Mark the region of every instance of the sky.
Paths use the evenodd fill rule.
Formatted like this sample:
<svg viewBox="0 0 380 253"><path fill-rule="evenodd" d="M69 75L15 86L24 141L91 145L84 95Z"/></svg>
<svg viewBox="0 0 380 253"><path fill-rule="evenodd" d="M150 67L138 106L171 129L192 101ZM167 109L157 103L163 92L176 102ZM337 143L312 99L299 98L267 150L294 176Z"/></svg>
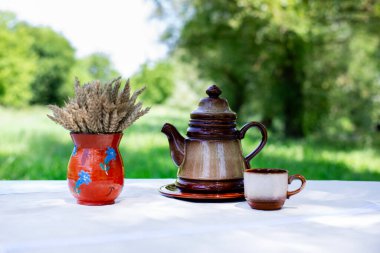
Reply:
<svg viewBox="0 0 380 253"><path fill-rule="evenodd" d="M97 52L105 53L110 56L115 68L125 77L129 77L136 72L141 64L147 61L153 61L164 57L167 53L167 49L165 45L159 42L159 38L164 28L164 24L150 18L153 8L152 1L146 0L27 0L0 0L0 10L5 10L14 12L20 20L26 21L33 25L39 25L48 26L65 36L76 50L76 56L81 57Z"/></svg>

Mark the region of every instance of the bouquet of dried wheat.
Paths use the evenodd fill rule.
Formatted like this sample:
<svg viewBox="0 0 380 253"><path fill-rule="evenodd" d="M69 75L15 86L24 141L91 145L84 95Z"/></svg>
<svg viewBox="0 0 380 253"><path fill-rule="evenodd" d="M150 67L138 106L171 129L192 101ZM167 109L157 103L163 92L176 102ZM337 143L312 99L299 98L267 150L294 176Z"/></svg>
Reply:
<svg viewBox="0 0 380 253"><path fill-rule="evenodd" d="M135 91L131 96L129 80L125 84L124 88L120 91L121 83L121 76L104 85L97 81L81 86L78 79L75 80L75 97L71 99L61 108L54 105L48 105L53 112L53 116L47 115L50 119L59 124L69 131L76 133L115 133L122 132L139 118L148 112L150 108L142 109L142 103L136 101L137 97L144 91L145 87Z"/></svg>

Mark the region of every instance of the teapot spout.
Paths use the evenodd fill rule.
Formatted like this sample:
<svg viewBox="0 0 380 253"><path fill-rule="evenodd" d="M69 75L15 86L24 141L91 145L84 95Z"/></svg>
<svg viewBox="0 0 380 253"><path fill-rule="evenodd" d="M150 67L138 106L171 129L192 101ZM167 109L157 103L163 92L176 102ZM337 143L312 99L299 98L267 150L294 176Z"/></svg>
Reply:
<svg viewBox="0 0 380 253"><path fill-rule="evenodd" d="M165 134L167 136L169 143L171 154L172 159L177 166L179 166L182 164L184 157L184 148L185 140L184 138L177 130L173 125L166 123L162 128L161 132Z"/></svg>

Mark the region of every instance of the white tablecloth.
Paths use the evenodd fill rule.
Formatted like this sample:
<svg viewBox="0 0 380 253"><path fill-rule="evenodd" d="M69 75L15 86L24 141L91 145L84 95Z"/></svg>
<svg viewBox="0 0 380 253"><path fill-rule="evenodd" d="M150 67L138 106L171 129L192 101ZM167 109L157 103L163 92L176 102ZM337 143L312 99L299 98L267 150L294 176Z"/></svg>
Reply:
<svg viewBox="0 0 380 253"><path fill-rule="evenodd" d="M66 181L0 181L0 252L117 252L235 252L239 253L250 252L314 252L318 253L335 252L358 252L363 253L380 252L380 182L314 181L308 181L304 191L288 200L281 211L262 211L252 210L245 201L225 203L196 203L167 198L158 194L157 187L175 180L126 180L123 192L115 205L94 207L78 205L68 191Z"/></svg>

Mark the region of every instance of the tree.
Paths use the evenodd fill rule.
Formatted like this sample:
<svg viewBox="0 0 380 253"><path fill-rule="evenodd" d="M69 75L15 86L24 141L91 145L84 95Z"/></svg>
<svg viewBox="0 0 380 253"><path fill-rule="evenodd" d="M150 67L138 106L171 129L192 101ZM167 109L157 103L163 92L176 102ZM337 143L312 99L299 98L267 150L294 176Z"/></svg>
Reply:
<svg viewBox="0 0 380 253"><path fill-rule="evenodd" d="M132 78L132 83L136 85L146 85L147 89L142 96L143 99L149 103L156 104L160 104L164 102L171 94L174 88L174 74L172 65L167 61L160 61L153 64L146 63L141 66L139 70Z"/></svg>
<svg viewBox="0 0 380 253"><path fill-rule="evenodd" d="M182 0L173 2L157 1L157 15L175 21L169 27L164 37L173 50L180 48L186 51L189 58L197 60L200 72L205 76L216 81L223 89L229 99L232 108L237 111L260 111L262 119L268 124L276 120L281 121L286 136L299 137L318 131L322 128L327 132L332 128L339 129L339 123L328 120L333 114L336 121L349 121L353 128L362 132L369 131L374 119L374 108L379 106L375 98L380 78L377 69L379 61L375 58L379 51L379 35L377 29L380 24L380 3L375 1L312 1L248 0L221 1ZM351 71L355 66L353 58L370 64L368 71ZM338 87L343 79L349 88L352 79L356 86L349 91ZM366 55L352 49L360 43L365 48ZM358 99L357 103L350 103L346 96L355 95ZM363 116L368 124L363 124ZM359 115L362 120L354 119ZM365 97L358 94L369 94ZM330 122L328 127L325 122ZM360 69L366 68L362 65Z"/></svg>
<svg viewBox="0 0 380 253"><path fill-rule="evenodd" d="M32 95L30 84L32 80L36 69L35 66L36 59L34 54L29 50L33 40L29 35L25 26L21 26L14 15L12 13L4 12L0 12L0 105L24 106L27 105Z"/></svg>
<svg viewBox="0 0 380 253"><path fill-rule="evenodd" d="M74 55L75 51L66 38L62 35L47 27L36 27L17 20L14 14L7 12L0 12L0 105L15 106L24 106L30 104L59 104L63 102L66 97L73 94L73 80L76 75L82 80L89 82L93 80L108 81L120 75L113 67L111 61L107 55L100 53L95 53L81 59L77 60Z"/></svg>
<svg viewBox="0 0 380 253"><path fill-rule="evenodd" d="M94 53L85 57L78 59L75 63L70 72L69 77L67 81L61 91L64 97L72 96L74 91L73 88L73 83L76 76L84 83L93 81L94 80L99 80L102 82L106 82L111 80L121 75L113 66L111 61L108 55L101 53Z"/></svg>
<svg viewBox="0 0 380 253"><path fill-rule="evenodd" d="M106 54L100 53L94 53L90 55L79 60L77 65L81 69L88 75L89 79L89 81L92 80L99 80L103 82L108 81L118 76L119 74L117 70L115 70L110 59Z"/></svg>
<svg viewBox="0 0 380 253"><path fill-rule="evenodd" d="M63 101L61 90L66 81L70 72L71 68L75 62L74 48L70 44L67 39L50 28L46 27L28 27L28 30L31 37L33 38L33 42L31 46L31 51L37 56L36 73L33 81L31 84L33 95L31 103L36 104L51 104L62 103Z"/></svg>

